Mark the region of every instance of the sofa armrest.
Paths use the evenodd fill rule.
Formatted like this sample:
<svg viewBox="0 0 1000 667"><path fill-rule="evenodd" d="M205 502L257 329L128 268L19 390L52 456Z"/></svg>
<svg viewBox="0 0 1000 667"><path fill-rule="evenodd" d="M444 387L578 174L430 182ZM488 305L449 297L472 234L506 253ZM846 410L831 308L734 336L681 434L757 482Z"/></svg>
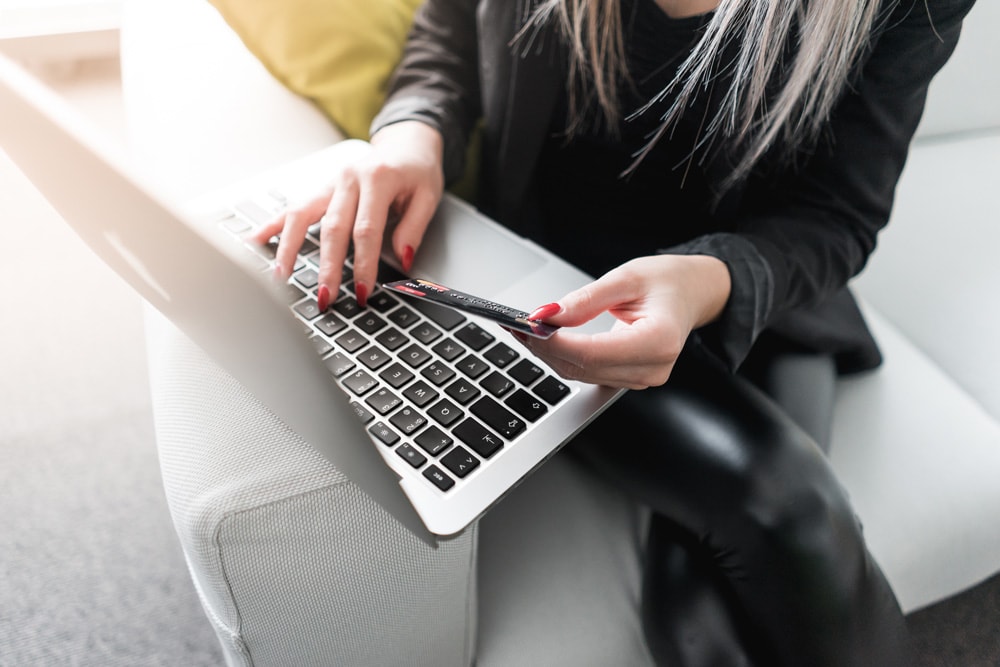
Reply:
<svg viewBox="0 0 1000 667"><path fill-rule="evenodd" d="M437 666L472 664L476 634L476 527L432 549L415 537L271 413L160 314L148 308L146 333L158 452L169 509L197 592L229 665L284 664ZM277 82L247 50L207 0L126 0L122 28L123 91L134 162L170 198L182 204L328 146L343 137L318 109Z"/></svg>

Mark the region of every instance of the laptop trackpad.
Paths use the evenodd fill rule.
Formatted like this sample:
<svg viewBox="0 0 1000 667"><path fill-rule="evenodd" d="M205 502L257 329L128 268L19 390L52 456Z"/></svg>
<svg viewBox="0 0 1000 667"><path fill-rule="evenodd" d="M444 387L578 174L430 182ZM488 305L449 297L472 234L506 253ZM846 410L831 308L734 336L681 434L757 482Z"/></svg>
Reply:
<svg viewBox="0 0 1000 667"><path fill-rule="evenodd" d="M545 264L549 259L531 244L484 217L466 204L445 197L423 240L412 271L413 276L430 279L467 293L486 298L493 297Z"/></svg>

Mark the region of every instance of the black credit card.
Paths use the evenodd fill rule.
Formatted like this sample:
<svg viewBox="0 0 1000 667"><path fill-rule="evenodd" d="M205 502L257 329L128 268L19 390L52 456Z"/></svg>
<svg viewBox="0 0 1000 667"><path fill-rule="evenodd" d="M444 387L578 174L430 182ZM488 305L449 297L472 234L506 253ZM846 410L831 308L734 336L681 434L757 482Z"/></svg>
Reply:
<svg viewBox="0 0 1000 667"><path fill-rule="evenodd" d="M383 284L384 288L414 297L423 298L436 303L490 319L509 329L542 338L549 338L559 327L528 319L529 313L500 304L428 281L419 279L406 279Z"/></svg>

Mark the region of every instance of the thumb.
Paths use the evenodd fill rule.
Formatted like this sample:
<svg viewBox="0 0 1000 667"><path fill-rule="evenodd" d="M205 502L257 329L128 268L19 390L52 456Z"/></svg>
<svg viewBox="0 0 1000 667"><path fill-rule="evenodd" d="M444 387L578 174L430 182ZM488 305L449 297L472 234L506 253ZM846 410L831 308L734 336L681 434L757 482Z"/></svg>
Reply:
<svg viewBox="0 0 1000 667"><path fill-rule="evenodd" d="M565 295L557 301L538 307L529 315L529 319L538 319L554 325L572 327L584 324L625 301L631 300L632 296L627 284L618 279L612 272Z"/></svg>

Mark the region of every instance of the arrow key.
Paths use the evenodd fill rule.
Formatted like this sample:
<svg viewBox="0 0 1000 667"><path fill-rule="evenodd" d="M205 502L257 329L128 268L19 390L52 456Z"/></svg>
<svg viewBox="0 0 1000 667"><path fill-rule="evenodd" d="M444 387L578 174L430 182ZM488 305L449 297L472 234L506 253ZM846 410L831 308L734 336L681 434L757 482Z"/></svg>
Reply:
<svg viewBox="0 0 1000 667"><path fill-rule="evenodd" d="M441 458L440 462L454 474L460 478L467 476L470 472L480 465L479 459L466 449L458 445L450 452Z"/></svg>

